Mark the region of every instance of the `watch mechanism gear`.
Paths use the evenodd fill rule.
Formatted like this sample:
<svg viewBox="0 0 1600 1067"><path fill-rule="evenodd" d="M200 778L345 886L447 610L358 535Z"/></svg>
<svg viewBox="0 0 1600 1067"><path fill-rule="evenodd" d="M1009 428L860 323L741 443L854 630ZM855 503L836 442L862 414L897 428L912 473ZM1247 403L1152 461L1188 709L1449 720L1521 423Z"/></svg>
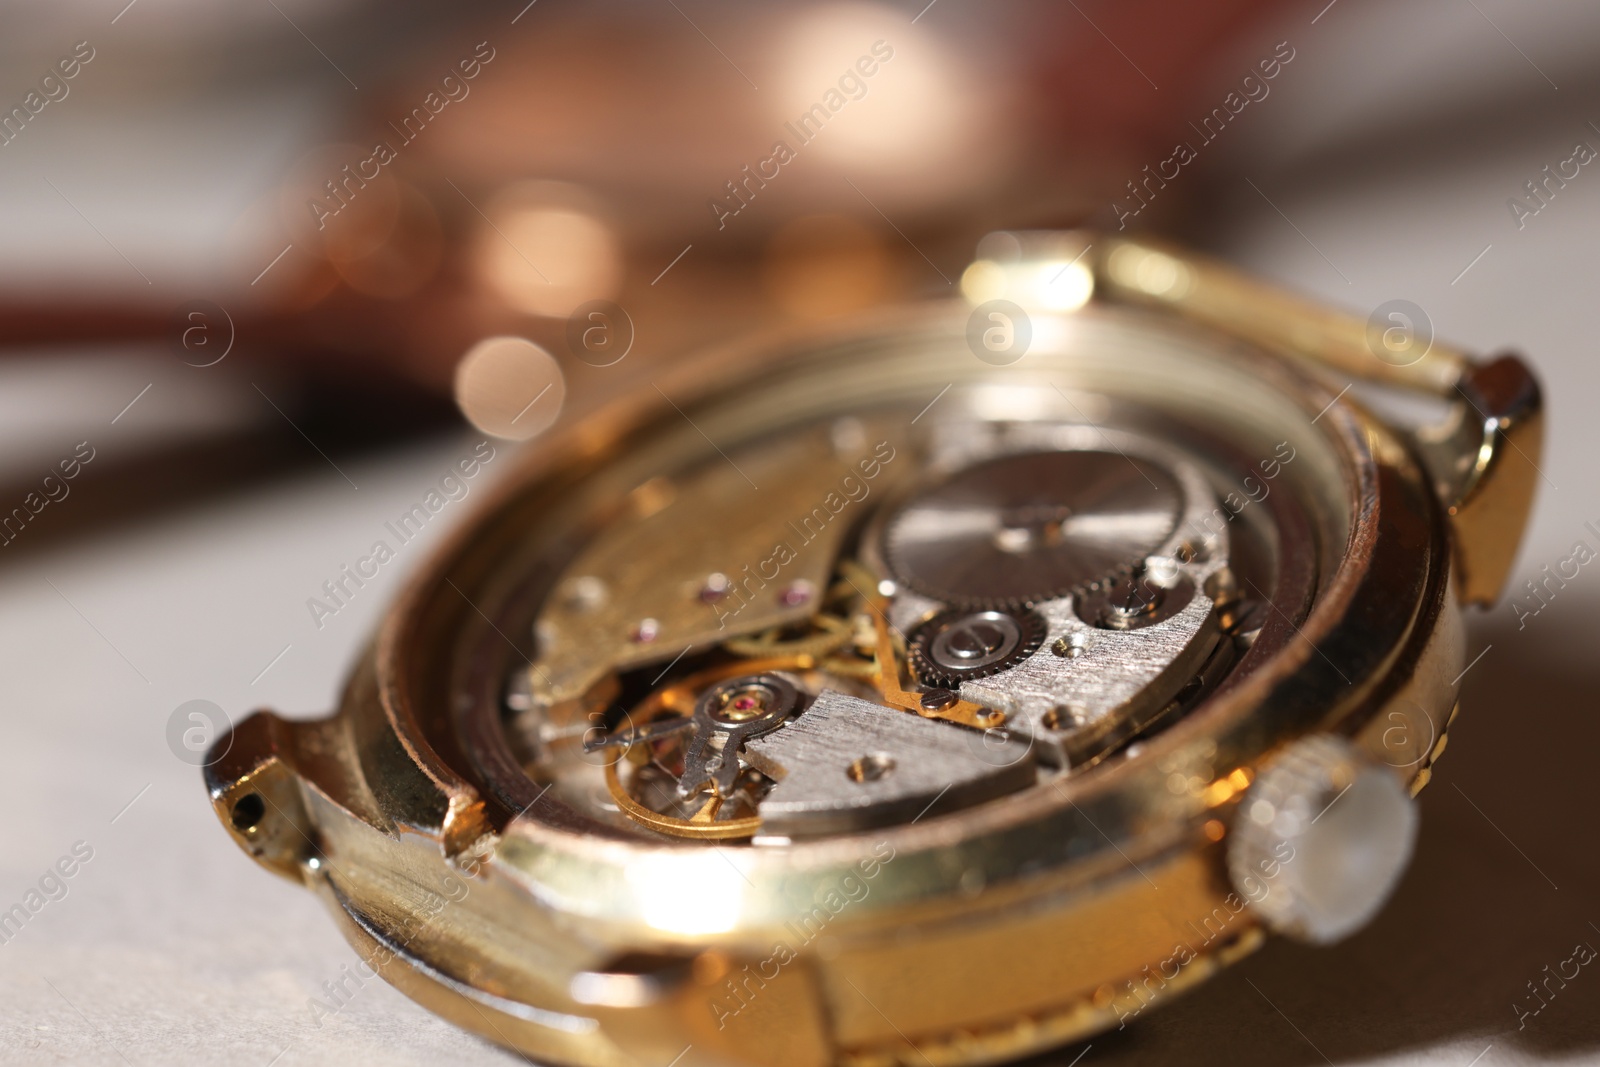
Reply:
<svg viewBox="0 0 1600 1067"><path fill-rule="evenodd" d="M957 690L963 682L994 675L1026 659L1041 646L1047 631L1046 622L1032 610L1006 610L988 609L977 611L957 609L939 614L918 627L909 641L909 656L913 673L924 685Z"/></svg>
<svg viewBox="0 0 1600 1067"><path fill-rule="evenodd" d="M1512 356L1477 364L1437 343L1424 361L1398 368L1370 358L1364 327L1196 259L1110 236L1003 234L972 276L1023 299L1080 258L1093 273L1094 303L1060 314L1030 304L1033 346L1019 369L972 361L974 311L955 301L865 323L863 331L717 357L659 391L647 388L533 453L502 495L420 575L380 631L331 721L254 714L217 740L204 772L221 825L261 865L309 885L334 907L352 943L416 1000L542 1063L611 1067L690 1061L727 1067L1000 1063L1124 1022L1150 1004L1152 961L1186 952L1181 987L1243 956L1269 929L1321 943L1346 935L1380 907L1411 852L1413 795L1431 778L1467 665L1459 604L1490 602L1505 579L1533 489L1542 429L1537 382ZM1447 423L1394 427L1331 389L1351 377L1449 403Z"/></svg>
<svg viewBox="0 0 1600 1067"><path fill-rule="evenodd" d="M1149 461L1111 451L1071 450L1002 455L971 465L913 496L888 522L884 540L887 562L895 577L915 591L947 604L970 608L1015 608L1077 593L1123 573L1161 545L1176 527L1183 497L1179 484L1168 471Z"/></svg>

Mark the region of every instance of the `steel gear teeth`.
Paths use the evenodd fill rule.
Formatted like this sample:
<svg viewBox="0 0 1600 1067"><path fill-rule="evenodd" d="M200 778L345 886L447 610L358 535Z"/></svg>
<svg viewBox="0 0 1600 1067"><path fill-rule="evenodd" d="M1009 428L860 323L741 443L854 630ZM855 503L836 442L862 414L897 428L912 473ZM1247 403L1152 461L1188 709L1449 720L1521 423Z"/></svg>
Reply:
<svg viewBox="0 0 1600 1067"><path fill-rule="evenodd" d="M989 610L1020 614L1049 601L1070 597L1080 601L1129 578L1145 560L1141 559L1114 567L1101 577L1079 583L1071 587L1043 590L1038 594L1025 597L982 597L953 595L947 592L932 588L912 578L899 579L908 589L938 602L947 609L974 612Z"/></svg>
<svg viewBox="0 0 1600 1067"><path fill-rule="evenodd" d="M909 642L908 657L913 675L924 686L958 690L964 682L996 675L1027 659L1042 645L1048 629L1045 620L1035 611L989 608L978 610L947 610L924 622L912 634ZM971 666L959 666L961 658L969 659Z"/></svg>

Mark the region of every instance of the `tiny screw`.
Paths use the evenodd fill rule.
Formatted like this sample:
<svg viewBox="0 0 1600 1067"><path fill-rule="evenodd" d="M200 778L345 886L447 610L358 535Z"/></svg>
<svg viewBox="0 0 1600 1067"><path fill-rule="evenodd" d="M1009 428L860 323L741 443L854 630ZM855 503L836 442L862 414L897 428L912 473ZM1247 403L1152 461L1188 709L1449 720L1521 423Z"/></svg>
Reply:
<svg viewBox="0 0 1600 1067"><path fill-rule="evenodd" d="M1080 657L1087 651L1090 643L1086 635L1074 633L1060 637L1051 646L1051 651L1058 657L1073 659Z"/></svg>
<svg viewBox="0 0 1600 1067"><path fill-rule="evenodd" d="M924 692L920 699L920 704L923 709L930 711L938 711L946 709L954 705L958 699L957 694L947 689L935 688Z"/></svg>
<svg viewBox="0 0 1600 1067"><path fill-rule="evenodd" d="M1110 601L1111 609L1120 615L1139 615L1152 613L1157 610L1163 600L1163 590L1141 577L1129 581L1121 587Z"/></svg>

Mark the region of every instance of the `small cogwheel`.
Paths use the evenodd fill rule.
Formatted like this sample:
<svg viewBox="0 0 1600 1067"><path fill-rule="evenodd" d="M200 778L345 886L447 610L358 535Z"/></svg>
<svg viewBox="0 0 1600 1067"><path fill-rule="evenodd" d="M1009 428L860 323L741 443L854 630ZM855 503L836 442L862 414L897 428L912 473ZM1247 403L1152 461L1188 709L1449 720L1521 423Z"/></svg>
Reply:
<svg viewBox="0 0 1600 1067"><path fill-rule="evenodd" d="M1047 630L1044 620L1032 610L1011 611L990 609L977 611L954 610L941 613L919 626L910 639L909 656L913 673L922 684L956 690L966 681L992 676L1025 660L1040 647Z"/></svg>

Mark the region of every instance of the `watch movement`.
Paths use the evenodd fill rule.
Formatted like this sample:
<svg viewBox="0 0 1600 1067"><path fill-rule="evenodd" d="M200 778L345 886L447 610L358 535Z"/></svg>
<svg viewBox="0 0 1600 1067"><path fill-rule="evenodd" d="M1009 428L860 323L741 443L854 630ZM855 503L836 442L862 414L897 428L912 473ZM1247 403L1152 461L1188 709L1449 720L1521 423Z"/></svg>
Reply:
<svg viewBox="0 0 1600 1067"><path fill-rule="evenodd" d="M1131 1021L1256 948L1269 932L1320 944L1346 937L1376 914L1407 864L1418 827L1414 801L1444 747L1465 662L1462 611L1499 595L1529 511L1542 429L1538 385L1515 356L1475 360L1440 343L1410 343L1167 246L1090 233L991 234L961 281L962 297L709 354L542 441L391 609L330 719L297 722L259 711L218 741L206 784L224 828L256 862L319 893L368 966L434 1012L541 1062L592 1067L998 1063Z"/></svg>

